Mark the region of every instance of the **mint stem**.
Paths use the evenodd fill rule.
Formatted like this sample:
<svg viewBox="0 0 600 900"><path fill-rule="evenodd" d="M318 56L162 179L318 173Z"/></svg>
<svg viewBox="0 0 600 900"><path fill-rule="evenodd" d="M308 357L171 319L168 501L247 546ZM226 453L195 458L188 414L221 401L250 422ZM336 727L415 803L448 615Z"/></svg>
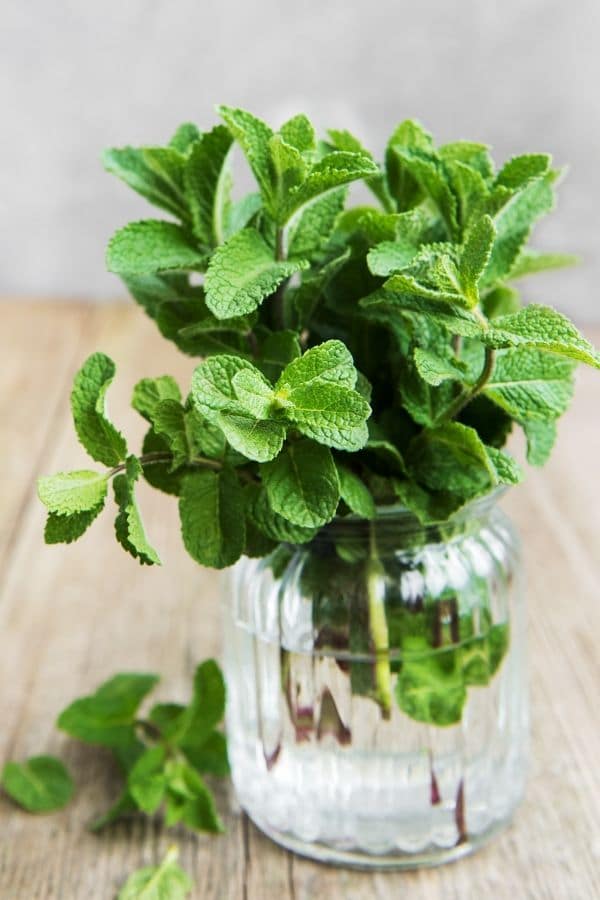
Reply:
<svg viewBox="0 0 600 900"><path fill-rule="evenodd" d="M460 393L449 407L442 414L435 424L438 425L445 421L456 418L460 413L483 389L492 375L495 363L495 350L486 346L485 353L484 366L479 377L473 386Z"/></svg>
<svg viewBox="0 0 600 900"><path fill-rule="evenodd" d="M370 633L375 654L375 682L378 702L381 708L384 719L389 719L391 715L392 703L391 672L389 658L389 637L385 609L385 599L383 594L384 584L383 579L384 571L383 566L377 552L374 523L370 521L370 554L367 564L367 587L369 614L369 623Z"/></svg>

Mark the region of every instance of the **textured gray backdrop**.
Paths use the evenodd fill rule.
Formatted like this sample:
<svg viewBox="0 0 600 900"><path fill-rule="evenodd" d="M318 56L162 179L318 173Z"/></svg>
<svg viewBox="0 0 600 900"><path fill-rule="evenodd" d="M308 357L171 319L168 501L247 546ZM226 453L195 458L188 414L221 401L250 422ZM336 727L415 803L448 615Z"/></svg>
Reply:
<svg viewBox="0 0 600 900"><path fill-rule="evenodd" d="M542 248L575 250L586 258L581 268L538 278L527 285L527 296L570 311L581 320L600 321L596 285L600 283L599 74L600 5L597 0L412 0L373 0L369 3L344 0L161 0L104 0L103 4L69 0L2 0L0 7L0 108L3 112L0 157L0 294L107 298L122 293L118 280L104 271L103 250L110 233L130 218L146 215L147 206L99 167L99 152L106 145L165 141L179 121L192 119L205 128L213 122L216 101L245 106L276 124L295 111L306 111L321 126L350 127L379 152L390 128L405 116L417 116L443 141L464 137L491 142L498 158L531 149L553 151L557 164L571 164L557 212L537 233Z"/></svg>

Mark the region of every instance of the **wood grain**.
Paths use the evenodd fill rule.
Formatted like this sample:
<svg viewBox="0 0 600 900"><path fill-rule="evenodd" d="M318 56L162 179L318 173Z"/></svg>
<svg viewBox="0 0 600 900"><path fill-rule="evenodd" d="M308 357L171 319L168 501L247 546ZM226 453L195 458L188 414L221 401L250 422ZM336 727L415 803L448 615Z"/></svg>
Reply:
<svg viewBox="0 0 600 900"><path fill-rule="evenodd" d="M175 503L144 488L140 495L148 530L165 563L158 571L138 566L116 547L109 517L102 517L77 545L47 548L42 541L43 513L33 494L36 476L83 462L70 422L67 388L79 363L92 349L102 349L118 361L118 377L110 393L111 414L129 437L140 438L142 426L128 405L132 386L139 377L171 372L185 384L194 365L158 336L139 312L131 307L19 303L0 304L2 361L0 398L1 446L9 450L0 470L0 759L19 758L38 752L60 753L74 773L78 787L76 798L63 812L38 818L19 811L5 798L0 799L0 899L10 900L110 900L129 873L140 865L158 861L173 839L181 846L182 862L195 882L194 898L213 900L368 900L406 896L414 900L504 900L592 900L600 895L600 732L597 721L600 662L596 644L600 629L600 480L597 475L600 450L599 383L597 373L582 369L575 403L564 422L555 455L544 472L530 471L527 482L505 501L524 538L528 578L533 726L532 768L527 797L512 827L477 855L442 869L402 874L364 874L317 865L279 850L239 814L226 787L219 792L229 833L217 839L163 830L159 822L120 824L99 838L84 828L118 789L118 779L103 753L72 743L54 729L55 714L69 701L120 668L160 671L162 697L183 698L196 660L220 652L218 577L193 565L180 546Z"/></svg>

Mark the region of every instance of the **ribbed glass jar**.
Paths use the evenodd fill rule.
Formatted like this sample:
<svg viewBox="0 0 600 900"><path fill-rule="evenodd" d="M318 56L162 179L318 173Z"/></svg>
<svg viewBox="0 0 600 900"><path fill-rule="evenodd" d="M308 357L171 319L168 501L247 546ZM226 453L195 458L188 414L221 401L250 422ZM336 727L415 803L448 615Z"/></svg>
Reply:
<svg viewBox="0 0 600 900"><path fill-rule="evenodd" d="M482 843L509 819L523 794L528 733L528 710L524 663L524 617L518 539L506 517L489 497L468 507L451 525L422 528L404 509L381 510L373 523L347 518L328 525L308 546L280 548L265 560L244 559L229 572L225 597L225 671L228 688L227 727L233 778L239 801L257 826L279 843L306 856L347 865L394 868L436 864L462 856Z"/></svg>

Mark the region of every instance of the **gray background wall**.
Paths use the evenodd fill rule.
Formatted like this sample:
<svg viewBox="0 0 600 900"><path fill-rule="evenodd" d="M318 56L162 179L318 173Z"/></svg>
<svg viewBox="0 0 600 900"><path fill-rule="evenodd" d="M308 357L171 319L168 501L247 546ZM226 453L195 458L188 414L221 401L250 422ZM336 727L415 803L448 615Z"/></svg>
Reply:
<svg viewBox="0 0 600 900"><path fill-rule="evenodd" d="M571 163L558 211L538 231L538 244L545 249L575 250L586 258L580 269L540 277L527 285L527 296L568 310L581 320L600 321L596 285L600 282L599 75L600 6L597 0L412 0L373 0L369 3L334 0L245 0L104 0L103 4L69 0L4 0L0 5L0 103L2 126L0 153L0 295L33 295L108 298L122 293L118 280L104 271L103 250L111 231L131 218L147 215L147 205L100 169L99 152L104 146L165 141L179 122L192 119L204 128L213 124L216 101L245 106L275 124L302 109L321 126L350 127L379 153L392 126L406 116L418 116L443 141L465 137L493 143L498 158L531 149L553 151L557 164Z"/></svg>

